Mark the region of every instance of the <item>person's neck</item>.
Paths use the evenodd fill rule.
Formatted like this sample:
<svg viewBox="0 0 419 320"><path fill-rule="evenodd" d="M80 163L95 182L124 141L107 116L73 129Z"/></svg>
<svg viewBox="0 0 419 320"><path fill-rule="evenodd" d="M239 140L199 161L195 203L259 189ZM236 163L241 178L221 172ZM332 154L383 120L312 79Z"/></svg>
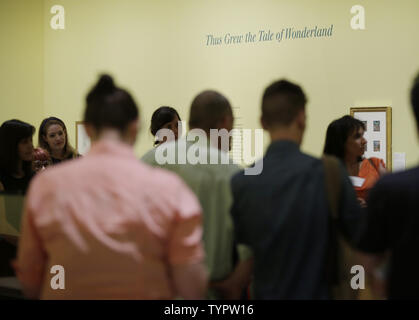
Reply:
<svg viewBox="0 0 419 320"><path fill-rule="evenodd" d="M115 130L112 130L108 129L110 130L105 130L100 133L92 142L98 143L99 142L108 142L123 143L127 144L132 145L128 140L121 135L119 131Z"/></svg>
<svg viewBox="0 0 419 320"><path fill-rule="evenodd" d="M351 176L358 176L359 172L359 162L357 157L347 156L346 156L344 160L348 173Z"/></svg>
<svg viewBox="0 0 419 320"><path fill-rule="evenodd" d="M51 156L56 159L63 159L64 157L64 149L62 150L51 150Z"/></svg>
<svg viewBox="0 0 419 320"><path fill-rule="evenodd" d="M286 141L290 141L294 142L299 146L301 145L302 139L302 134L298 129L294 127L289 127L291 128L277 128L269 130L269 134L271 139L271 142L281 141L285 140Z"/></svg>

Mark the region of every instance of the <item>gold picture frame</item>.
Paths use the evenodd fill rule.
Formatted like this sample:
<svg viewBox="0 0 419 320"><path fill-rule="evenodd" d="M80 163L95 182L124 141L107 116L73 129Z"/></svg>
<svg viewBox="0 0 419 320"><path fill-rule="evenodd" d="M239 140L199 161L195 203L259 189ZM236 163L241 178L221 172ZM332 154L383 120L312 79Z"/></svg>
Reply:
<svg viewBox="0 0 419 320"><path fill-rule="evenodd" d="M386 165L387 171L392 171L392 110L390 106L383 107L350 107L350 115L362 121L366 124L366 129L364 136L367 141L367 148L365 155L367 158L374 157L382 158Z"/></svg>
<svg viewBox="0 0 419 320"><path fill-rule="evenodd" d="M85 130L83 121L76 121L75 124L76 128L75 133L76 131L76 149L77 153L81 155L85 155L90 149L90 140Z"/></svg>

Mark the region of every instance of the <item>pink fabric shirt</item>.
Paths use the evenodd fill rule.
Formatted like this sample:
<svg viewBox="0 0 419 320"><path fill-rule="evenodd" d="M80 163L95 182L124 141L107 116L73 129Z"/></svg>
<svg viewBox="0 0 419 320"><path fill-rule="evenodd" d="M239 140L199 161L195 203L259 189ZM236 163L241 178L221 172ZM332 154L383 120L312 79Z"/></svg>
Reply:
<svg viewBox="0 0 419 320"><path fill-rule="evenodd" d="M201 241L202 233L201 208L195 196L177 176L164 170L150 167L138 161L130 147L119 143L102 141L94 145L87 156L52 167L35 177L30 186L25 206L17 260L15 266L18 278L25 287L42 289L40 299L174 299L174 294L169 273L170 266L202 262L204 257ZM50 271L53 265L62 265L65 271L65 290L53 290L50 285L53 275Z"/></svg>

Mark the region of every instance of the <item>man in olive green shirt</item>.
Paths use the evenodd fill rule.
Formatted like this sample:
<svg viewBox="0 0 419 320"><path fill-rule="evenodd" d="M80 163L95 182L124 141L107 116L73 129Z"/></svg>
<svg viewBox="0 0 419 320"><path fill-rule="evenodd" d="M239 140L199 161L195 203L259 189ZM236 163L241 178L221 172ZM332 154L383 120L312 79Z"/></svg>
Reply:
<svg viewBox="0 0 419 320"><path fill-rule="evenodd" d="M235 245L232 219L230 213L232 198L230 183L231 177L240 170L240 166L234 165L228 155L231 133L234 119L230 104L225 97L215 91L204 91L193 100L190 111L189 124L190 131L187 136L173 142L166 142L151 150L143 156L142 160L151 165L165 168L178 174L195 193L200 201L203 211L203 238L206 255L206 263L212 288L219 290L216 295L214 289L207 295L211 298L239 298L241 292L248 284L252 268L251 254L246 247ZM236 250L240 262L234 265L234 254Z"/></svg>

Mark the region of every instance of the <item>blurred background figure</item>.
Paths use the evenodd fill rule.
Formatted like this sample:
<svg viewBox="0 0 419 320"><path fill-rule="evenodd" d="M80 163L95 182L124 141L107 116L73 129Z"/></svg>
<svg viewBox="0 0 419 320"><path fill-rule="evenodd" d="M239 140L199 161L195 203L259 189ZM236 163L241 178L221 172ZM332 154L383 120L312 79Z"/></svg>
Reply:
<svg viewBox="0 0 419 320"><path fill-rule="evenodd" d="M366 272L373 277L382 277L387 280L386 295L390 299L419 299L419 261L417 253L419 249L419 238L418 234L419 228L419 167L417 166L402 172L387 175L378 181L371 191L368 200L368 206L367 225L364 236L359 247L363 251L371 255L371 260L377 263L365 265ZM417 132L419 132L419 74L413 82L410 94L411 104ZM380 263L388 261L388 270L377 269Z"/></svg>
<svg viewBox="0 0 419 320"><path fill-rule="evenodd" d="M32 139L35 129L32 125L18 120L10 120L3 123L0 128L0 191L10 194L25 194L27 190L30 181L33 175L32 169L33 147ZM9 262L16 256L16 245L0 238L0 276L13 276L14 272Z"/></svg>
<svg viewBox="0 0 419 320"><path fill-rule="evenodd" d="M365 208L368 195L370 191L382 175L386 173L385 165L382 159L376 158L364 158L367 142L364 137L365 125L363 122L348 115L346 115L330 123L327 130L324 150L324 154L332 155L340 159L344 165L350 177L360 205ZM377 277L369 277L365 290L361 290L358 298L362 300L376 299L385 297L385 282L381 279ZM357 259L360 265L377 265L377 261L372 261L375 257L365 255L357 251Z"/></svg>
<svg viewBox="0 0 419 320"><path fill-rule="evenodd" d="M79 156L75 150L68 141L68 137L66 127L64 123L61 119L54 117L50 117L43 120L40 126L38 137L38 147L42 148L48 151L50 155L52 163L56 164L66 160L70 160Z"/></svg>
<svg viewBox="0 0 419 320"><path fill-rule="evenodd" d="M206 269L203 265L204 253L202 245L202 224L201 209L195 196L176 175L145 165L138 160L133 150L138 131L139 110L131 95L126 90L116 87L111 76L103 75L87 96L84 118L87 133L92 142L92 147L86 156L51 168L36 176L30 186L22 222L22 229L15 269L26 297L46 299L172 299L180 297L187 299L199 299L203 297L207 283ZM61 265L65 271L65 290L52 290L50 267L55 265Z"/></svg>
<svg viewBox="0 0 419 320"><path fill-rule="evenodd" d="M35 148L34 150L33 163L33 170L36 174L37 173L45 169L52 164L52 161L48 151L45 150L41 148Z"/></svg>
<svg viewBox="0 0 419 320"><path fill-rule="evenodd" d="M181 119L178 113L173 107L163 106L154 111L151 120L150 132L155 138L154 146L157 146L167 141L167 136L160 136L157 132L161 129L168 129L173 131L175 141L182 135L182 130L180 122L178 131L178 123Z"/></svg>
<svg viewBox="0 0 419 320"><path fill-rule="evenodd" d="M300 148L306 127L306 107L307 99L302 87L283 79L273 83L266 88L262 100L261 126L270 134L271 142L263 159L263 170L260 175L246 175L243 170L234 176L231 183L234 201L231 210L237 242L250 246L254 253L254 295L256 299L295 299L300 300L337 298L331 288L333 274L326 259L329 255L329 250L334 244L329 232L331 228L329 218L333 209L330 202L333 195L329 194L325 188L328 184L324 162L301 152ZM335 161L334 173L338 178L335 188L340 190L335 213L339 218L339 227L347 242L354 246L359 238L359 231L363 216L356 200L354 191L343 167L339 161Z"/></svg>
<svg viewBox="0 0 419 320"><path fill-rule="evenodd" d="M29 183L33 175L32 167L33 153L34 150L32 140L35 129L32 125L18 120L11 120L4 122L0 128L0 191L4 191L8 193L17 193L22 194L26 193Z"/></svg>
<svg viewBox="0 0 419 320"><path fill-rule="evenodd" d="M189 152L190 148L194 148L196 153L205 155L206 164L202 163L198 165L187 160L185 164L178 160L175 164L162 164L157 161L159 147L152 149L142 157L142 161L150 165L170 170L183 179L199 199L203 210L203 235L206 258L206 266L208 270L210 282L207 298L212 299L240 299L243 290L249 285L253 262L252 255L248 248L237 244L234 240L234 231L230 213L232 198L230 183L231 177L240 170L240 166L235 165L229 157L228 150L219 143L211 144L210 133L212 129L231 131L234 123L234 117L231 105L227 98L220 93L215 91L205 90L197 95L192 102L189 113L189 127L190 131L200 129L195 137L199 137L198 142L190 141L184 137L179 139L178 143L168 143L160 147L167 148L167 154L177 155L181 152ZM178 118L172 110L173 121Z"/></svg>
<svg viewBox="0 0 419 320"><path fill-rule="evenodd" d="M378 179L386 172L385 165L382 159L374 158L365 159L364 155L367 142L364 137L365 127L364 122L347 115L330 123L327 129L326 138L324 149L324 154L332 155L340 159L345 166L354 186L360 204L365 207L367 195ZM353 179L357 177L361 179Z"/></svg>

